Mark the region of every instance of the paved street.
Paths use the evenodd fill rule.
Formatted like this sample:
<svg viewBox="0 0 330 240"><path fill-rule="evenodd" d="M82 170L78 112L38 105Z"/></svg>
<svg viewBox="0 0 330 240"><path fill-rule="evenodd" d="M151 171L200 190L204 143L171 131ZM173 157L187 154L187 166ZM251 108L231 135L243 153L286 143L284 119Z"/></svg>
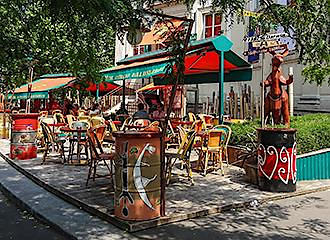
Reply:
<svg viewBox="0 0 330 240"><path fill-rule="evenodd" d="M190 221L181 222L143 231L133 234L144 239L165 239L196 240L205 239L209 240L228 239L284 239L288 240L293 239L300 239L304 240L317 239L329 239L330 233L330 191L323 192L297 197L291 198L270 203L259 208L217 215L205 218L194 219Z"/></svg>
<svg viewBox="0 0 330 240"><path fill-rule="evenodd" d="M10 240L8 239L16 240L46 240L62 240L67 239L47 226L39 222L26 212L19 209L12 203L8 201L0 190L0 240Z"/></svg>

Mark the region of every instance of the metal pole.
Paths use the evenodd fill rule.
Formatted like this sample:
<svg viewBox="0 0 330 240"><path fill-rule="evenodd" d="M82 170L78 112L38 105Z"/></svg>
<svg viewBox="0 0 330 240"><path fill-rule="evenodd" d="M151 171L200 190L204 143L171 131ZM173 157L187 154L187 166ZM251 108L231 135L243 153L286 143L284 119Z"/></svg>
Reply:
<svg viewBox="0 0 330 240"><path fill-rule="evenodd" d="M30 113L31 107L31 95L32 87L33 71L33 66L32 64L29 68L29 76L28 91L28 97L26 105L26 113Z"/></svg>
<svg viewBox="0 0 330 240"><path fill-rule="evenodd" d="M96 88L97 86L96 93L96 101L98 101L99 97L99 83L97 83Z"/></svg>
<svg viewBox="0 0 330 240"><path fill-rule="evenodd" d="M123 83L122 92L123 90L122 95L122 107L123 113L121 114L124 114L125 110L125 90L126 92L125 85L125 79L124 78Z"/></svg>
<svg viewBox="0 0 330 240"><path fill-rule="evenodd" d="M219 124L221 124L223 123L224 107L224 51L221 51L220 54L220 71L219 88Z"/></svg>
<svg viewBox="0 0 330 240"><path fill-rule="evenodd" d="M264 119L265 111L264 106L265 108L264 100L264 96L265 94L264 89L265 91L264 86L264 71L263 73L264 67L264 52L262 52L262 56L261 73L261 89L260 96L261 102L260 106L261 110L261 114L260 118L261 122L261 127L263 128L265 127L265 123Z"/></svg>

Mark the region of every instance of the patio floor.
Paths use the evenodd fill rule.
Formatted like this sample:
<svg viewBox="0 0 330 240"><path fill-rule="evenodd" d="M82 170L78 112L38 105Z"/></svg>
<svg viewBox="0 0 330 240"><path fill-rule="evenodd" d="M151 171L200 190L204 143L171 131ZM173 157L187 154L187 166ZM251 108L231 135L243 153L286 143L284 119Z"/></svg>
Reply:
<svg viewBox="0 0 330 240"><path fill-rule="evenodd" d="M155 220L138 222L126 222L118 219L113 216L114 194L110 179L96 179L95 182L91 181L87 187L85 186L88 170L88 166L84 166L64 165L60 163L61 159L56 156L51 157L44 165L41 165L41 155L39 154L37 159L20 161L7 159L13 166L19 169L38 183L49 190L72 203L116 225L129 231L135 231L163 224L219 212L233 208L241 207L255 200L263 202L268 199L272 199L289 197L293 194L300 194L305 191L312 191L326 186L330 187L330 180L318 181L302 181L297 183L297 192L293 193L272 193L260 191L255 185L244 182L244 170L234 166L229 166L226 170L226 175L222 177L220 173L211 173L204 177L197 173L192 173L196 185L190 186L189 181L178 179L166 188L166 216ZM0 152L5 155L9 152L9 140L0 140ZM100 166L100 171L106 170ZM192 155L195 160L197 155Z"/></svg>

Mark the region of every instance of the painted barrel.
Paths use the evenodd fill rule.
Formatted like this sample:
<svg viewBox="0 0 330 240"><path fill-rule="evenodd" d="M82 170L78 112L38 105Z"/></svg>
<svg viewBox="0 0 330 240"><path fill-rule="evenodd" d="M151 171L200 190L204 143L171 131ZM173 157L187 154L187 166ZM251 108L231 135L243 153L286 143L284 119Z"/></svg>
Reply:
<svg viewBox="0 0 330 240"><path fill-rule="evenodd" d="M38 118L39 114L11 114L12 120L11 138L10 153L10 158L20 160L32 159L37 157L37 149L36 140L38 125Z"/></svg>
<svg viewBox="0 0 330 240"><path fill-rule="evenodd" d="M9 139L9 135L10 123L9 115L10 111L9 110L7 114L4 113L4 111L0 111L0 138L3 139Z"/></svg>
<svg viewBox="0 0 330 240"><path fill-rule="evenodd" d="M116 144L115 171L115 183L114 208L115 216L121 219L137 221L142 220L148 220L160 217L161 213L161 133L153 132L113 132Z"/></svg>
<svg viewBox="0 0 330 240"><path fill-rule="evenodd" d="M257 129L258 137L258 177L260 190L275 192L294 192L296 189L296 183L297 179L296 168L296 129L286 128L262 128Z"/></svg>

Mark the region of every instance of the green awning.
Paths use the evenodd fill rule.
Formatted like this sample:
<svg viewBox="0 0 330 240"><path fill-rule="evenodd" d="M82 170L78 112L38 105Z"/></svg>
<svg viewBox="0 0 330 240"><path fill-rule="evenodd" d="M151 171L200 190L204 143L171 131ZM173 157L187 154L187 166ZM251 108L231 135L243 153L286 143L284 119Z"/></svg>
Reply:
<svg viewBox="0 0 330 240"><path fill-rule="evenodd" d="M106 82L111 82L120 80L129 79L135 79L152 77L158 75L162 75L168 73L172 68L172 62L167 58L161 58L157 59L152 59L147 61L131 63L126 65L121 65L108 69L102 70L101 73L105 78Z"/></svg>
<svg viewBox="0 0 330 240"><path fill-rule="evenodd" d="M185 75L184 78L184 83L182 84L188 84L215 83L219 83L219 73L217 72L214 72L210 73L205 73L189 75ZM252 77L252 68L247 68L249 69L244 69L232 71L225 73L224 80L224 82L234 82L247 81L251 81ZM168 78L154 78L153 80L155 85L164 85L171 84Z"/></svg>
<svg viewBox="0 0 330 240"><path fill-rule="evenodd" d="M184 84L194 84L215 83L219 81L220 52L216 49L221 49L222 45L220 40L221 36L190 42L185 59L185 71L184 73L185 77ZM164 74L167 67L162 64L160 71L155 71L148 75L143 72L143 68L151 68L154 66L148 66L150 61L156 61L162 59L169 58L171 55L170 51L166 50L161 50L153 52L147 53L126 58L118 62L120 68L124 68L124 71L121 69L117 71L108 72L115 77L115 74L121 75L120 79L129 78L141 78L153 76L155 85L171 84ZM227 82L252 81L252 65L250 64L234 52L230 50L224 53L224 81ZM134 66L137 63L139 67ZM125 77L124 73L128 73Z"/></svg>
<svg viewBox="0 0 330 240"><path fill-rule="evenodd" d="M72 76L69 74L45 74L47 75L43 75L34 81L32 82L31 97L33 99L47 99L50 91L64 87L75 81L77 78ZM28 84L24 84L24 85L16 89L15 90L13 99L27 99L28 97ZM11 97L11 95L8 96Z"/></svg>
<svg viewBox="0 0 330 240"><path fill-rule="evenodd" d="M48 99L48 92L31 92L31 99ZM15 93L13 97L14 100L27 99L28 97L28 93L26 92L22 93ZM9 98L11 98L11 96L13 95L9 94Z"/></svg>

